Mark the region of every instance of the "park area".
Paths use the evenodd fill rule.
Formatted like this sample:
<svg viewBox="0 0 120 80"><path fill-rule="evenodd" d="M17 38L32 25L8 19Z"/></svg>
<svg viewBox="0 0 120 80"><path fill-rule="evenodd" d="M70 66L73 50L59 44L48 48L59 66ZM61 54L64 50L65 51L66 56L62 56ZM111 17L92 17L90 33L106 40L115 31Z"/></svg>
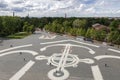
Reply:
<svg viewBox="0 0 120 80"><path fill-rule="evenodd" d="M93 43L89 41L84 41L77 40L74 38L66 35L60 36L62 35L53 34L43 31L37 31L37 32L27 37L20 39L13 39L3 40L3 41L0 46L0 80L119 80L120 78L120 71L119 66L120 68L120 49L110 46L102 44L97 43Z"/></svg>

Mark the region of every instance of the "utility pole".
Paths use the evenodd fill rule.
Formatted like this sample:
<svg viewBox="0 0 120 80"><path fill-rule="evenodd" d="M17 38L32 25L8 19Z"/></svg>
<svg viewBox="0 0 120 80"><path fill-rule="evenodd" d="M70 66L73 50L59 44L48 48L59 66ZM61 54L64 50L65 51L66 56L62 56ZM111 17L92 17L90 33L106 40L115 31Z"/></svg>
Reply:
<svg viewBox="0 0 120 80"><path fill-rule="evenodd" d="M29 12L27 16L28 18L29 16Z"/></svg>
<svg viewBox="0 0 120 80"><path fill-rule="evenodd" d="M13 16L14 18L15 14L13 11Z"/></svg>
<svg viewBox="0 0 120 80"><path fill-rule="evenodd" d="M65 18L67 18L67 14L65 12Z"/></svg>

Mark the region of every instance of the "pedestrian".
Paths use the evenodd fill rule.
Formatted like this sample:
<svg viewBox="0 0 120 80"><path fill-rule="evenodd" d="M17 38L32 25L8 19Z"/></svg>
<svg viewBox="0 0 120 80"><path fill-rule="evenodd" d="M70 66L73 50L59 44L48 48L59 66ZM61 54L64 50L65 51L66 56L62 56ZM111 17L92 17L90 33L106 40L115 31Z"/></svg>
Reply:
<svg viewBox="0 0 120 80"><path fill-rule="evenodd" d="M50 62L50 67L52 65Z"/></svg>
<svg viewBox="0 0 120 80"><path fill-rule="evenodd" d="M60 72L61 70L61 66L59 70Z"/></svg>
<svg viewBox="0 0 120 80"><path fill-rule="evenodd" d="M13 47L13 45L10 45L10 47Z"/></svg>
<svg viewBox="0 0 120 80"><path fill-rule="evenodd" d="M107 55L107 53L104 54Z"/></svg>
<svg viewBox="0 0 120 80"><path fill-rule="evenodd" d="M58 73L57 69L55 73Z"/></svg>
<svg viewBox="0 0 120 80"><path fill-rule="evenodd" d="M25 61L26 61L25 57L24 60Z"/></svg>
<svg viewBox="0 0 120 80"><path fill-rule="evenodd" d="M93 39L91 42L94 43Z"/></svg>
<svg viewBox="0 0 120 80"><path fill-rule="evenodd" d="M108 66L105 62L105 67L109 67Z"/></svg>
<svg viewBox="0 0 120 80"><path fill-rule="evenodd" d="M22 52L20 52L20 55L22 55Z"/></svg>

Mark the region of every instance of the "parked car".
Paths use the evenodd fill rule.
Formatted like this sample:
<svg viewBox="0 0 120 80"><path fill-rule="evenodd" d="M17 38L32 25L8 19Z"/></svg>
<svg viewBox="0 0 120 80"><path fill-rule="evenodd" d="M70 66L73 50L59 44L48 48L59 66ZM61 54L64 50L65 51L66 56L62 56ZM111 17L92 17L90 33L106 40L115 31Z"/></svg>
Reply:
<svg viewBox="0 0 120 80"><path fill-rule="evenodd" d="M114 46L114 44L112 43L110 43L109 46Z"/></svg>
<svg viewBox="0 0 120 80"><path fill-rule="evenodd" d="M84 37L80 36L76 37L76 41L77 40L83 41L84 39Z"/></svg>
<svg viewBox="0 0 120 80"><path fill-rule="evenodd" d="M84 38L85 41L89 41L93 43L93 39L91 38Z"/></svg>

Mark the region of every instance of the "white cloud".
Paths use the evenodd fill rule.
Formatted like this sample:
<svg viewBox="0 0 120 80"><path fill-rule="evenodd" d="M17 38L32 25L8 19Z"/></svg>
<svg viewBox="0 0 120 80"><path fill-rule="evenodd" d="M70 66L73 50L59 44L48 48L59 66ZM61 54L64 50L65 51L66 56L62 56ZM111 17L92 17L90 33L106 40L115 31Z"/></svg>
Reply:
<svg viewBox="0 0 120 80"><path fill-rule="evenodd" d="M115 12L118 13L119 13L120 15L120 9Z"/></svg>
<svg viewBox="0 0 120 80"><path fill-rule="evenodd" d="M105 1L104 0L100 2L99 5L99 6L103 6L105 3Z"/></svg>
<svg viewBox="0 0 120 80"><path fill-rule="evenodd" d="M77 11L81 11L87 6L84 4L80 4L79 6L74 9Z"/></svg>
<svg viewBox="0 0 120 80"><path fill-rule="evenodd" d="M114 16L119 14L120 13L119 9L120 10L119 0L0 0L0 15L3 15L5 14L1 14L4 12L4 13L9 15L9 14L11 15L10 13L14 11L14 12L20 16L27 15L28 13L29 12L31 16L35 16L37 17L49 15L47 16L57 16L58 13L60 15L58 16L63 16L64 13L66 13L70 16L85 16L87 15L94 16L94 13L96 13L101 16L101 15L105 16L103 15L113 16L114 14Z"/></svg>
<svg viewBox="0 0 120 80"><path fill-rule="evenodd" d="M87 9L84 11L91 13L95 13L95 11L96 11L94 7L92 7Z"/></svg>

